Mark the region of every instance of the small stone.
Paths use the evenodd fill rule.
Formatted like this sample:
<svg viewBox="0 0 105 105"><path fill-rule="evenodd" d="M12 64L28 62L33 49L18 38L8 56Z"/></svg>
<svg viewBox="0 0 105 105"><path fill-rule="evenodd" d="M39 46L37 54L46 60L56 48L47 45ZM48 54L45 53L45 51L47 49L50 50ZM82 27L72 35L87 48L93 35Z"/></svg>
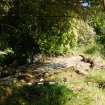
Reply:
<svg viewBox="0 0 105 105"><path fill-rule="evenodd" d="M42 79L41 77L40 82L44 81L43 77Z"/></svg>
<svg viewBox="0 0 105 105"><path fill-rule="evenodd" d="M28 82L30 83L28 83L26 84L30 86L34 84L32 82Z"/></svg>

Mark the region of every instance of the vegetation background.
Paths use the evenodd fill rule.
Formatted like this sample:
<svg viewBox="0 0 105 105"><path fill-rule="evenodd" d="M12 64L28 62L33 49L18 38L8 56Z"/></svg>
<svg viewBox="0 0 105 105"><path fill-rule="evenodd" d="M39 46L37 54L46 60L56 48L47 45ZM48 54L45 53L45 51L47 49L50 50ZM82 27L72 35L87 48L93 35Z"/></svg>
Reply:
<svg viewBox="0 0 105 105"><path fill-rule="evenodd" d="M80 4L85 0L25 0L0 0L0 72L4 71L7 72L6 69L10 66L19 66L25 64L33 64L35 60L36 55L40 54L48 56L55 56L78 53L79 54L83 53L89 56L94 57L101 56L104 60L105 56L105 4L104 0L90 0L90 7L84 7ZM57 81L57 84L51 85L42 85L22 86L13 83L10 87L4 86L0 86L0 104L3 105L62 105L105 105L105 90L104 92L105 85L104 70L100 72L92 72L86 76L78 75L72 71L66 72L68 73L64 75L69 75L70 83L69 85L65 85L64 81L60 78L62 74L55 74L53 78ZM79 83L79 88L78 86Z"/></svg>
<svg viewBox="0 0 105 105"><path fill-rule="evenodd" d="M15 58L16 59L18 63L23 64L27 62L32 62L33 60L33 55L39 53L41 53L49 55L58 55L65 54L69 52L79 46L84 46L89 43L93 41L104 49L104 43L105 35L104 29L105 25L104 18L104 8L102 4L104 2L100 1L91 1L90 0L91 4L90 8L84 8L80 5L82 1L74 0L75 1L65 0L60 1L58 0L50 0L52 1L46 0L22 0L24 1L16 0L1 0L0 3L0 33L1 31L0 38L0 50L9 54L0 54L1 59L0 62L1 65L9 64L13 62ZM11 52L6 51L9 49ZM97 45L93 45L94 48L95 47ZM104 52L104 50L101 51Z"/></svg>

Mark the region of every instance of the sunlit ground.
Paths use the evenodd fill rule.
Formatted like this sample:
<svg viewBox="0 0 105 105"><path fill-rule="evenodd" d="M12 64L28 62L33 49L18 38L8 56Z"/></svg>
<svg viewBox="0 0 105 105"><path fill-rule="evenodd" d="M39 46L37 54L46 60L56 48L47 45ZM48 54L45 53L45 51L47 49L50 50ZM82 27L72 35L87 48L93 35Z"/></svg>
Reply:
<svg viewBox="0 0 105 105"><path fill-rule="evenodd" d="M68 69L62 71L62 70L49 76L47 75L46 74L45 79L48 81L55 81L55 83L53 84L40 84L28 86L26 85L19 85L20 82L12 84L12 85L8 87L6 86L1 86L0 89L0 105L105 105L105 92L104 87L99 87L99 83L100 83L101 83L101 80L102 79L102 82L104 84L105 78L102 78L99 80L98 77L103 74L105 73L101 71L95 74L94 76L92 73L87 76L84 76L76 73L68 68ZM98 79L99 81L98 83ZM103 73L100 73L101 72Z"/></svg>

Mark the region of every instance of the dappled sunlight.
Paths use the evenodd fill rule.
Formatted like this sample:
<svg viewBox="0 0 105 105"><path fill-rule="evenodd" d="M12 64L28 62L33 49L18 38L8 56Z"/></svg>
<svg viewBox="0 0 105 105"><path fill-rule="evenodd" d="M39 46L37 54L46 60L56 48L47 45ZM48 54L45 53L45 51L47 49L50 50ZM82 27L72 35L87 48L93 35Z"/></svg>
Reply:
<svg viewBox="0 0 105 105"><path fill-rule="evenodd" d="M4 100L4 104L1 105L30 105L30 104L33 105L63 105L65 104L67 100L69 100L75 95L72 90L68 89L64 86L55 84L56 85L36 85L28 86L18 87L14 87L12 88L13 92L11 96L9 96ZM7 101L7 104L6 103Z"/></svg>

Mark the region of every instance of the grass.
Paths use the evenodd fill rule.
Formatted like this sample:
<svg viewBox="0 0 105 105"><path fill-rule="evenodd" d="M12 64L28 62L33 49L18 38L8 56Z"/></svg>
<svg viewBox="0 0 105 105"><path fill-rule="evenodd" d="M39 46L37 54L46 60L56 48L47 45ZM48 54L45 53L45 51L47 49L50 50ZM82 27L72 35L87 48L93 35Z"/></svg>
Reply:
<svg viewBox="0 0 105 105"><path fill-rule="evenodd" d="M7 86L4 86L0 87L0 105L105 105L105 89L103 88L99 88L96 84L105 82L105 71L94 71L90 73L86 76L79 75L69 68L67 69L54 74L52 76L45 78L50 80L54 79L57 83L52 85L35 85L29 86L25 85L21 86L15 84L10 86L9 94L5 93L8 92L6 90ZM64 78L68 79L67 80L65 83Z"/></svg>
<svg viewBox="0 0 105 105"><path fill-rule="evenodd" d="M86 81L89 82L95 83L99 86L97 87L104 88L105 88L105 71L103 70L99 71L94 71L89 74L86 78Z"/></svg>
<svg viewBox="0 0 105 105"><path fill-rule="evenodd" d="M71 98L75 96L75 92L74 94L73 91L69 89L65 86L56 84L52 85L39 85L27 86L11 88L13 89L13 93L10 97L6 98L5 102L1 104L4 105L65 105L67 101L71 99Z"/></svg>
<svg viewBox="0 0 105 105"><path fill-rule="evenodd" d="M77 53L77 54L81 54L81 53L86 55L92 57L96 58L98 56L103 57L100 55L102 55L100 51L100 47L95 43L97 42L90 42L90 43L83 45L79 45L76 50L77 51L73 51Z"/></svg>
<svg viewBox="0 0 105 105"><path fill-rule="evenodd" d="M63 105L105 105L105 92L104 88L100 88L96 83L104 83L105 79L105 71L99 70L101 71L93 71L86 76L86 77L79 75L72 71L68 70L66 71L60 72L60 73L55 75L55 80L59 81L61 83L66 85L66 87L72 89L74 93L76 93L75 97L71 97L73 98L69 101L66 102L68 103ZM66 77L68 81L68 83L64 83L63 80L64 77ZM89 84L86 83L90 82L89 83Z"/></svg>

